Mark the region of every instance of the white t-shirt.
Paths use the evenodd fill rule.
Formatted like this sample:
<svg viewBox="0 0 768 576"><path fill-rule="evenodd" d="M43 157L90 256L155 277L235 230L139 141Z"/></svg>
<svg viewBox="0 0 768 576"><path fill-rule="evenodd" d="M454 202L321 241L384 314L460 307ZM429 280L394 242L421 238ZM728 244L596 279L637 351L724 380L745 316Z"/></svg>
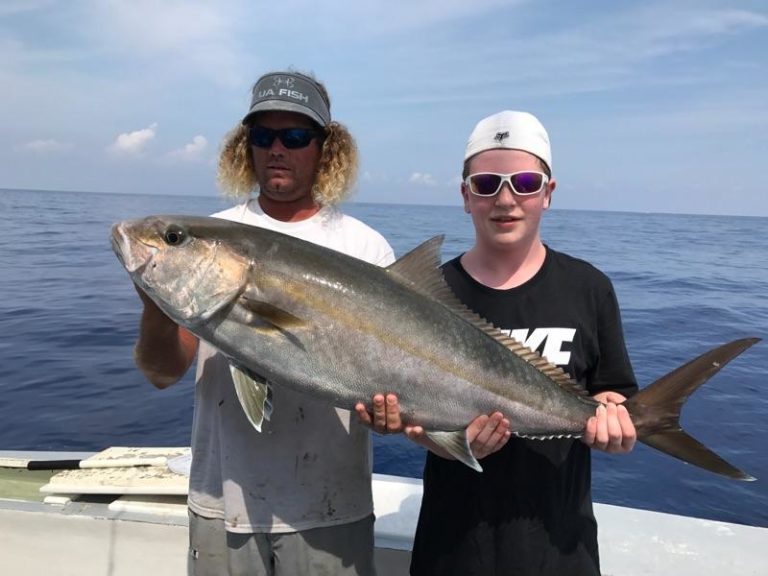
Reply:
<svg viewBox="0 0 768 576"><path fill-rule="evenodd" d="M189 507L200 516L224 519L227 531L243 533L260 532L289 532L353 522L371 514L373 510L371 488L372 452L368 429L359 424L355 414L278 386L273 387L273 414L258 433L249 423L237 399L226 358L209 345L201 341L198 353L195 407L192 435L193 460L189 491ZM308 220L289 223L276 220L263 213L255 199L248 203L219 212L213 216L282 232L347 254L386 267L394 261L393 249L377 231L334 208L326 207Z"/></svg>

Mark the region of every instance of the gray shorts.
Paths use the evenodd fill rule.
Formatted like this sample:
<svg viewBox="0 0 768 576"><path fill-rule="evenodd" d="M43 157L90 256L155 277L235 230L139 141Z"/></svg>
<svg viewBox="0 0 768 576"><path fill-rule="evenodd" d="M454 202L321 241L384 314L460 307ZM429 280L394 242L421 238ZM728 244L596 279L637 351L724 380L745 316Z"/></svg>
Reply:
<svg viewBox="0 0 768 576"><path fill-rule="evenodd" d="M247 534L229 533L225 529L223 520L205 518L189 510L189 537L188 576L195 576L288 576L310 575L315 576L375 576L374 555L373 515L352 523L288 533L257 533Z"/></svg>

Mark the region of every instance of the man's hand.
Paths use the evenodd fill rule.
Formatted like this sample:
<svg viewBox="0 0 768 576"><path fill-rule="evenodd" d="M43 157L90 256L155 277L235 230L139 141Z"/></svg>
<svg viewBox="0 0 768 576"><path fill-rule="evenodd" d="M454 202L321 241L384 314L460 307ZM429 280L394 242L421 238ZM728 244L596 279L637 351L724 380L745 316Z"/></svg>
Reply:
<svg viewBox="0 0 768 576"><path fill-rule="evenodd" d="M382 434L395 433L399 433L404 431L404 427L401 421L399 403L396 395L392 394L375 394L372 399L373 412L369 413L364 405L361 401L355 406L360 422L365 425Z"/></svg>
<svg viewBox="0 0 768 576"><path fill-rule="evenodd" d="M165 388L181 379L194 360L198 347L198 339L190 332L174 323L141 289L134 285L143 305L138 337L134 350L134 359L137 366L147 379L158 388Z"/></svg>
<svg viewBox="0 0 768 576"><path fill-rule="evenodd" d="M634 447L637 437L635 428L630 416L625 407L621 405L626 399L623 395L610 391L597 394L592 398L602 403L596 410L596 415L589 419L582 441L591 448L615 454L630 452Z"/></svg>
<svg viewBox="0 0 768 576"><path fill-rule="evenodd" d="M499 411L489 415L481 415L474 419L466 428L467 439L474 456L479 460L501 449L511 437L510 424ZM456 459L446 452L427 437L421 426L406 426L404 432L409 439L427 448L436 454L444 458L451 459Z"/></svg>
<svg viewBox="0 0 768 576"><path fill-rule="evenodd" d="M471 422L466 431L469 443L475 458L481 459L501 449L507 442L511 435L509 428L511 424L503 416L500 412L495 412L489 416L485 415L479 416Z"/></svg>
<svg viewBox="0 0 768 576"><path fill-rule="evenodd" d="M397 396L393 394L375 394L372 400L373 412L369 413L363 403L358 403L355 408L361 423L380 433L398 433L403 432L409 439L431 450L442 457L453 459L451 455L447 454L444 450L429 440L421 426L405 426L402 421ZM503 447L511 436L509 421L505 419L499 411L489 415L480 415L469 424L466 430L467 438L474 456L478 459L483 458Z"/></svg>

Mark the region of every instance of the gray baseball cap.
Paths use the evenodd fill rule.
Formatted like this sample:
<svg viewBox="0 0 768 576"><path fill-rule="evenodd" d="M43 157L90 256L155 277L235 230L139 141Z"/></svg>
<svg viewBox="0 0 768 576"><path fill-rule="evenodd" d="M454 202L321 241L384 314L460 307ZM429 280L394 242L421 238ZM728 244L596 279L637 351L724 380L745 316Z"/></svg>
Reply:
<svg viewBox="0 0 768 576"><path fill-rule="evenodd" d="M260 78L253 87L251 104L248 113L242 120L242 124L249 124L257 113L267 111L285 111L303 114L324 127L328 125L331 121L329 105L325 99L316 81L305 75L293 72L279 72L266 74Z"/></svg>

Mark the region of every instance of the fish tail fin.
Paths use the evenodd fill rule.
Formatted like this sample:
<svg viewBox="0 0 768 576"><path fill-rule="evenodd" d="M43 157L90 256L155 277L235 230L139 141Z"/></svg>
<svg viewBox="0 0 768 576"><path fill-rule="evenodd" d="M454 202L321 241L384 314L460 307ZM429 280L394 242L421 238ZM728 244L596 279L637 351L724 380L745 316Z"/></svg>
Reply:
<svg viewBox="0 0 768 576"><path fill-rule="evenodd" d="M689 396L731 360L760 340L759 338L744 338L717 347L701 355L676 369L642 390L624 403L632 418L640 441L671 456L712 472L735 479L751 481L756 478L736 468L684 431L679 422L682 407Z"/></svg>
<svg viewBox="0 0 768 576"><path fill-rule="evenodd" d="M683 430L671 430L650 435L639 439L644 443L663 452L686 462L715 473L739 480L754 481L756 478L736 468Z"/></svg>

